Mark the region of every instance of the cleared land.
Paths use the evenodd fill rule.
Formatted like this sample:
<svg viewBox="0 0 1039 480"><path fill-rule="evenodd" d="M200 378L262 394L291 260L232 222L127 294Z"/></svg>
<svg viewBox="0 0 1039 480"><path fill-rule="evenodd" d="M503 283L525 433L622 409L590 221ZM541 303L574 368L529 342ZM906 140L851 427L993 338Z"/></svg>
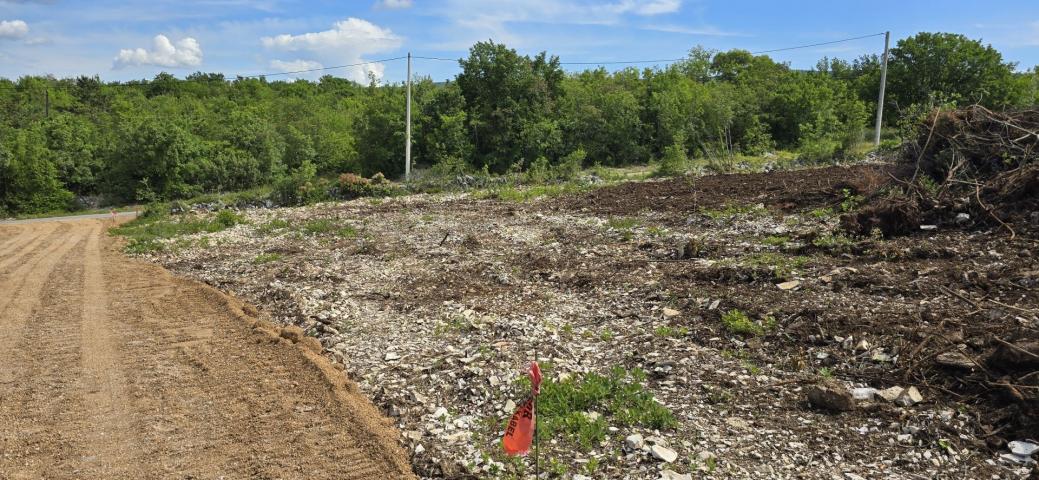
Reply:
<svg viewBox="0 0 1039 480"><path fill-rule="evenodd" d="M338 370L291 334L256 318L256 310L197 282L175 278L159 267L129 260L117 251L106 231L112 220L80 219L0 226L0 426L0 479L122 478L410 478L410 470L393 431Z"/></svg>
<svg viewBox="0 0 1039 480"><path fill-rule="evenodd" d="M415 472L432 477L522 478L532 472L529 459L507 459L500 455L500 435L512 405L525 395L522 371L537 345L545 364L543 469L565 478L577 472L597 478L660 478L665 471L712 478L1002 478L1028 474L1028 468L1001 460L1008 440L1026 439L1035 428L1028 404L1006 398L999 379L1035 389L1030 357L1011 362L989 354L1002 344L1035 337L1039 323L1039 262L1035 238L962 225L920 230L905 238L849 237L836 230L840 214L891 181L889 165L868 165L758 174L716 175L614 185L580 194L515 203L469 195L426 195L242 212L248 222L217 233L202 233L163 241L165 249L147 255L179 273L231 291L265 308L278 323L299 325L322 342L327 356L347 365L363 391L397 423L408 443ZM924 398L895 403L871 394L843 413L812 407L806 392L827 377L850 388L918 387Z"/></svg>

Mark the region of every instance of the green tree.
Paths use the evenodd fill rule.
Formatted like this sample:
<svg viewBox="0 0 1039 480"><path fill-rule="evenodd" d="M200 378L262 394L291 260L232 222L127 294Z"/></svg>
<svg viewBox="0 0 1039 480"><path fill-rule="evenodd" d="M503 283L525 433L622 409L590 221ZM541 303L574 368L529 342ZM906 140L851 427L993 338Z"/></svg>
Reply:
<svg viewBox="0 0 1039 480"><path fill-rule="evenodd" d="M464 97L475 149L476 164L501 172L517 161L528 163L540 156L560 155L558 125L552 119L556 100L562 92L563 73L557 57L548 57L544 51L533 58L519 55L515 50L493 42L479 42L472 47L468 58L460 61L462 70L456 80Z"/></svg>
<svg viewBox="0 0 1039 480"><path fill-rule="evenodd" d="M921 32L914 36L900 40L890 53L888 90L892 104L903 109L915 104L956 102L961 103L979 103L987 106L1000 108L1016 104L1022 99L1013 79L1015 63L1003 61L1002 55L992 47L958 34Z"/></svg>
<svg viewBox="0 0 1039 480"><path fill-rule="evenodd" d="M39 128L22 129L15 133L10 151L0 145L0 180L4 180L0 189L0 198L5 210L16 213L29 213L69 209L73 197L72 193L64 189L58 176L58 171L49 159L49 153L46 148L44 136Z"/></svg>
<svg viewBox="0 0 1039 480"><path fill-rule="evenodd" d="M158 199L184 198L199 193L204 189L199 185L189 183L185 180L196 179L206 170L198 166L204 149L198 139L178 126L167 124L156 119L148 119L135 128L123 134L119 141L119 146L112 157L106 185L110 195L127 202L147 200L151 197ZM195 173L195 179L184 171L192 164L191 171Z"/></svg>

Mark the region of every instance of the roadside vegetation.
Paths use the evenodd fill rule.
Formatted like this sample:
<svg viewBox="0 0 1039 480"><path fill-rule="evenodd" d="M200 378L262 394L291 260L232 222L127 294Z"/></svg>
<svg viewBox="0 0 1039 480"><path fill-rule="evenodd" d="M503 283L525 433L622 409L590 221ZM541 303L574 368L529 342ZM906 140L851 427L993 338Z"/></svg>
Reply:
<svg viewBox="0 0 1039 480"><path fill-rule="evenodd" d="M596 183L575 181L587 168L650 165L656 177L703 171L721 172L841 161L863 157L873 147L863 142L877 95L880 59L869 55L851 61L823 58L814 71L798 71L767 56L740 50L718 52L694 47L686 59L664 67L564 72L558 58L544 53L527 57L499 43L479 42L460 63L461 71L453 81L439 83L423 78L414 87L414 160L418 177L407 186L387 181L403 175L404 90L401 84L360 84L326 75L317 81L272 82L264 78L225 78L222 74L198 72L180 80L165 72L150 80L106 84L96 77L0 79L0 216L89 209L107 206L176 201L229 192L244 192L237 201L295 205L339 199L461 188L490 188L490 196L512 201L570 192ZM998 108L1035 103L1039 97L1035 71L1023 73L991 47L959 35L923 33L899 41L891 54L887 110L914 120L934 105L979 103ZM892 114L884 128L885 145L890 148L900 144L900 115ZM49 115L40 99L49 91Z"/></svg>

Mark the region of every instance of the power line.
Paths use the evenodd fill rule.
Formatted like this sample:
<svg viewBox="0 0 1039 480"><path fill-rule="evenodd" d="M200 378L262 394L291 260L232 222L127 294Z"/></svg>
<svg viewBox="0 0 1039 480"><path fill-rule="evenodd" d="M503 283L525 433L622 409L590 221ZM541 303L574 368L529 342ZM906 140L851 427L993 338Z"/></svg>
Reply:
<svg viewBox="0 0 1039 480"><path fill-rule="evenodd" d="M833 44L839 43L886 35L882 32L880 33L872 34L832 41L789 47L752 52L752 54L759 54L800 49Z"/></svg>
<svg viewBox="0 0 1039 480"><path fill-rule="evenodd" d="M399 60L406 59L406 56L390 58L363 62L345 65L334 66L309 69L285 72L248 75L245 76L241 75L236 76L236 78L253 78L273 76L288 75L338 69L354 67L378 63L382 63Z"/></svg>
<svg viewBox="0 0 1039 480"><path fill-rule="evenodd" d="M870 38L884 35L884 32L859 36L824 42L815 43L795 46L749 52L754 55L808 48L834 44ZM682 58L662 59L634 60L616 61L582 61L560 62L560 65L603 65L626 64L665 63L671 63L686 60L687 56ZM456 62L459 59L453 59L438 57L413 56L413 58L419 59Z"/></svg>
<svg viewBox="0 0 1039 480"><path fill-rule="evenodd" d="M355 63L351 64L283 72L257 74L249 75L235 75L234 78L242 79L251 78L270 77L333 70L407 59L406 55L389 58ZM801 49L835 44L875 37L884 35L884 32L829 41L802 45L749 52L754 55ZM560 65L612 65L658 63L671 63L686 60L687 56L682 58L612 61L582 61L560 62ZM426 56L412 56L413 59L440 61L458 62L460 59ZM141 86L150 85L150 83L110 83L106 86ZM185 78L179 81L190 81L209 82L208 78L189 79ZM0 89L17 89L17 85L0 85Z"/></svg>

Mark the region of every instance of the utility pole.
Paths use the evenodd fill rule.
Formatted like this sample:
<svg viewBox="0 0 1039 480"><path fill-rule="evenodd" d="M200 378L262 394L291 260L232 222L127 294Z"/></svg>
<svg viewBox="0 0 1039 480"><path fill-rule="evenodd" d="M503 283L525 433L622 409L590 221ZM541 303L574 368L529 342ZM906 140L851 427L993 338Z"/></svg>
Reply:
<svg viewBox="0 0 1039 480"><path fill-rule="evenodd" d="M889 47L890 32L888 30L885 34L884 49L881 67L881 75L875 127L874 144L880 146L881 133L885 95L886 82Z"/></svg>
<svg viewBox="0 0 1039 480"><path fill-rule="evenodd" d="M410 182L411 158L411 87L412 83L411 66L411 54L409 51L407 58L407 79L406 118L406 131L405 160L405 180Z"/></svg>
<svg viewBox="0 0 1039 480"><path fill-rule="evenodd" d="M45 116L49 118L50 103L49 96L49 89L48 89L46 90L45 91Z"/></svg>

